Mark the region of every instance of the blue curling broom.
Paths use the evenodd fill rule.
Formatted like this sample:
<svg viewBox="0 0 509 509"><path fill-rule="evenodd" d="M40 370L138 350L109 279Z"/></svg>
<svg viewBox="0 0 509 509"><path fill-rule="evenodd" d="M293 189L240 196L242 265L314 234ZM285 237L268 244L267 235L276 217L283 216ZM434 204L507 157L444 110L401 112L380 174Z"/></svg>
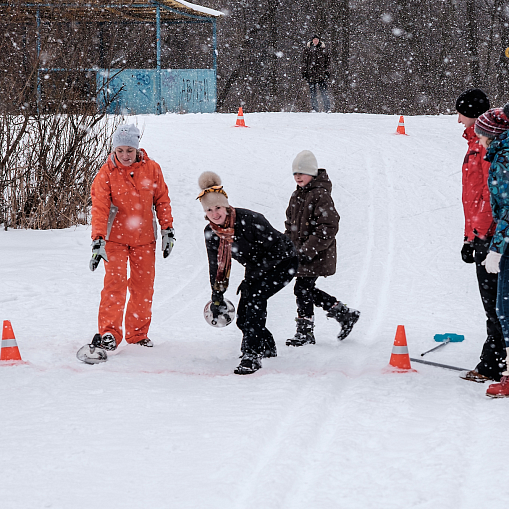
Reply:
<svg viewBox="0 0 509 509"><path fill-rule="evenodd" d="M445 334L436 334L433 339L437 342L441 342L441 344L421 354L423 356L444 346L449 343L454 342L461 342L465 340L464 335L460 335L452 333Z"/></svg>

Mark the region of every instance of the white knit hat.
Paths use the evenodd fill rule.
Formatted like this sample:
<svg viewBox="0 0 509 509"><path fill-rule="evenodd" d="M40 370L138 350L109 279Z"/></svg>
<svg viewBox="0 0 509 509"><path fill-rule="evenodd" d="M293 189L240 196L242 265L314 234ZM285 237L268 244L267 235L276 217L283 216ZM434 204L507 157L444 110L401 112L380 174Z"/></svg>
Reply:
<svg viewBox="0 0 509 509"><path fill-rule="evenodd" d="M126 124L118 127L114 134L113 133L112 142L113 150L120 146L125 146L132 147L139 150L139 143L141 136L140 130L133 124Z"/></svg>
<svg viewBox="0 0 509 509"><path fill-rule="evenodd" d="M295 158L292 164L292 170L293 174L299 173L309 175L314 177L318 175L318 167L317 160L313 153L308 150L304 150L299 153Z"/></svg>
<svg viewBox="0 0 509 509"><path fill-rule="evenodd" d="M202 205L204 210L217 206L229 208L228 197L222 186L220 177L215 173L211 171L206 171L200 175L198 182L201 192L197 199L199 199Z"/></svg>

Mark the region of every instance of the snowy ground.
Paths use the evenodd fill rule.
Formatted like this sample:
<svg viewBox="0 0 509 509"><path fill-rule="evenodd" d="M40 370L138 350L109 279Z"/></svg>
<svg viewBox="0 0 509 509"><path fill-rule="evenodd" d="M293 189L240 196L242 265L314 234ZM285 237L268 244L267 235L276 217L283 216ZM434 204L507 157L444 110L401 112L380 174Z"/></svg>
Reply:
<svg viewBox="0 0 509 509"><path fill-rule="evenodd" d="M398 117L354 114L281 114L247 114L248 129L231 129L237 115L176 115L137 117L145 130L142 145L163 167L173 205L177 243L171 257L164 261L158 250L151 350L123 344L105 365L87 366L76 361L75 351L95 334L103 268L89 272L90 227L57 231L0 231L0 320L11 320L25 366L0 366L0 507L6 509L56 508L287 509L432 509L505 508L509 489L504 475L509 449L507 430L508 401L487 399L484 385L462 381L455 372L414 364L417 373L389 374L382 372L389 361L397 325L404 325L412 358L436 345L433 334L451 332L466 335L464 343L450 344L425 358L470 369L476 365L484 338L484 318L473 267L460 261L463 234L460 168L467 147L455 117L405 117L408 136L395 136ZM263 369L252 376L234 376L241 338L235 326L219 330L208 327L201 315L209 294L202 208L196 200L198 175L206 169L220 173L232 205L262 211L275 227L283 229L285 208L294 186L290 161L302 149L312 149L334 183L333 195L341 217L338 272L319 285L363 314L349 338L338 345L336 324L317 314L316 346L286 348L285 339L294 333L295 304L291 286L270 300L268 325L276 339L280 356L264 361ZM242 267L234 261L230 298L236 305L234 290L242 277Z"/></svg>

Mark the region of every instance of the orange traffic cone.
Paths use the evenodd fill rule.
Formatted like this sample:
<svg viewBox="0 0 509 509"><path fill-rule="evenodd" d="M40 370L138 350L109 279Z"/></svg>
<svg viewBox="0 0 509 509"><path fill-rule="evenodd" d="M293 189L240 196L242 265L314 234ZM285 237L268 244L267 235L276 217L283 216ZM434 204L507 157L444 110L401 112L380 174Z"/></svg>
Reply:
<svg viewBox="0 0 509 509"><path fill-rule="evenodd" d="M0 361L22 361L10 321L3 321L2 339L1 346Z"/></svg>
<svg viewBox="0 0 509 509"><path fill-rule="evenodd" d="M400 116L397 129L396 134L406 135L404 123L404 117L402 116Z"/></svg>
<svg viewBox="0 0 509 509"><path fill-rule="evenodd" d="M238 111L238 114L236 123L234 127L248 127L250 126L246 126L243 115L243 110L241 106Z"/></svg>
<svg viewBox="0 0 509 509"><path fill-rule="evenodd" d="M409 354L408 350L406 337L405 330L403 325L398 325L397 329L393 348L389 364L390 367L395 368L391 371L414 371L411 367Z"/></svg>

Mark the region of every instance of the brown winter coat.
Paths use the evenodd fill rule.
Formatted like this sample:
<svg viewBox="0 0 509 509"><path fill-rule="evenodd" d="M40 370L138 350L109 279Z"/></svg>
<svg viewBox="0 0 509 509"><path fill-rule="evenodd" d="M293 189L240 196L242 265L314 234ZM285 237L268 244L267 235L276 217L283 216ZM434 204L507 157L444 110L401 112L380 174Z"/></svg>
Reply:
<svg viewBox="0 0 509 509"><path fill-rule="evenodd" d="M329 76L329 62L330 62L328 50L323 42L321 40L316 47L312 42L309 42L303 52L301 70L302 77L310 83L316 83L326 81Z"/></svg>
<svg viewBox="0 0 509 509"><path fill-rule="evenodd" d="M318 175L311 182L304 187L298 186L292 195L286 213L285 234L289 236L297 249L299 260L299 265L297 276L326 276L333 275L336 270L336 242L335 238L339 228L339 215L336 210L331 194L332 184L325 169L318 169Z"/></svg>

